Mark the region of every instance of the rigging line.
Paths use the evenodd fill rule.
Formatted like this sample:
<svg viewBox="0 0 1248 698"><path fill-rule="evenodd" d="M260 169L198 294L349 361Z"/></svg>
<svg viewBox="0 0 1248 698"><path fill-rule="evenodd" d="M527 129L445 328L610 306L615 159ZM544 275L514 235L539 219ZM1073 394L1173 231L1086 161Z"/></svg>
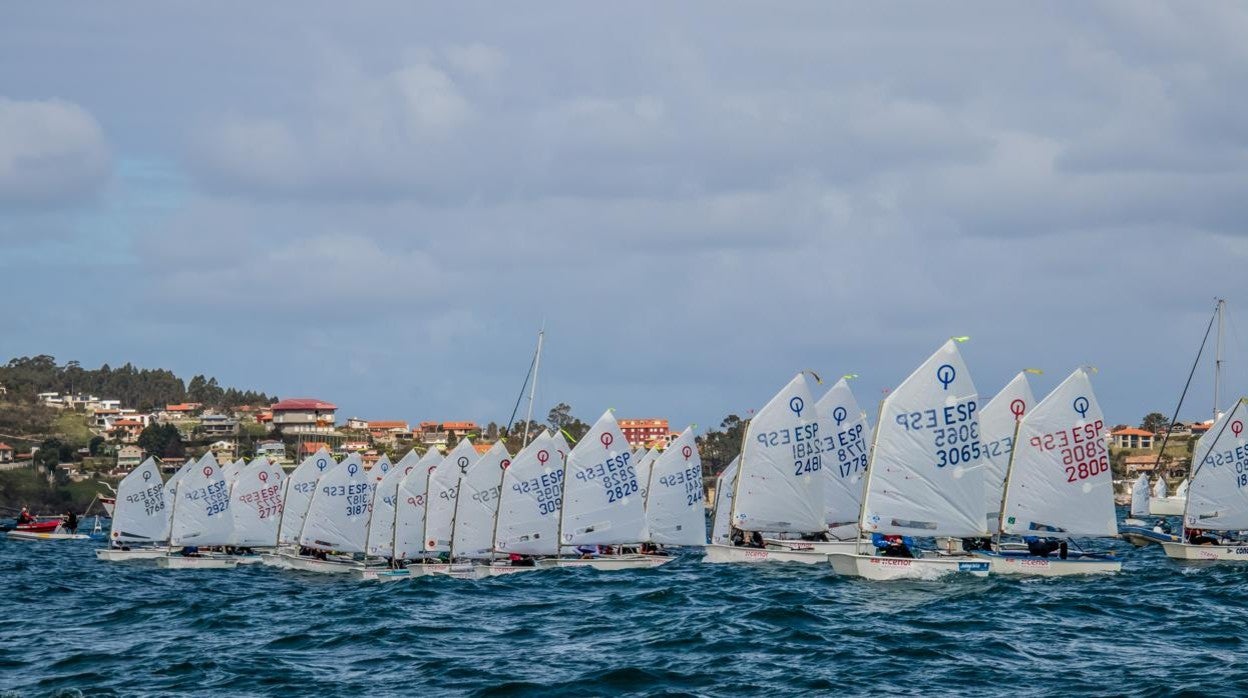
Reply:
<svg viewBox="0 0 1248 698"><path fill-rule="evenodd" d="M524 398L530 379L532 375L534 366L537 359L536 350L534 355L524 381L511 415L508 422L507 429L509 434L514 423L515 417L520 405Z"/></svg>
<svg viewBox="0 0 1248 698"><path fill-rule="evenodd" d="M1195 373L1215 320L1218 316L1219 312L1218 304L1215 304L1215 310L1211 316L1201 343L1184 387L1169 424L1166 425L1166 431L1154 466L1155 472L1160 472L1160 465L1171 431L1170 426L1174 424L1176 420Z"/></svg>

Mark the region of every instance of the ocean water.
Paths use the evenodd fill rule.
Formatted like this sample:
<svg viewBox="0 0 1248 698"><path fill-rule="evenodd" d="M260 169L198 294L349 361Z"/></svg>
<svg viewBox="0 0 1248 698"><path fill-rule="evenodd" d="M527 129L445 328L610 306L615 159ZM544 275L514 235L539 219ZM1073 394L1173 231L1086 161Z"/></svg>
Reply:
<svg viewBox="0 0 1248 698"><path fill-rule="evenodd" d="M956 578L938 582L872 583L835 577L829 567L792 565L707 565L691 552L657 570L606 573L589 570L553 570L475 581L428 577L384 585L251 565L232 571L165 571L149 563L103 563L93 557L96 541L35 543L0 540L0 696L229 696L582 695L1080 695L1243 695L1248 692L1248 663L1241 658L1248 632L1248 567L1183 565L1166 559L1157 545L1137 550L1118 542L1127 564L1119 576L1079 579Z"/></svg>

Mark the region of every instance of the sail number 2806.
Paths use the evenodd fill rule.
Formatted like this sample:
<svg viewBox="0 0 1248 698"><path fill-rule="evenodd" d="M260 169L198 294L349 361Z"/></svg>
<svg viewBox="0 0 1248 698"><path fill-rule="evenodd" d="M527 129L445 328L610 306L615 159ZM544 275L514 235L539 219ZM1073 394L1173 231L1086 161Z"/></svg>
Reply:
<svg viewBox="0 0 1248 698"><path fill-rule="evenodd" d="M1104 425L1100 419L1059 431L1033 436L1029 440L1029 445L1042 451L1056 451L1060 454L1068 482L1073 483L1093 477L1109 471L1108 450L1102 434Z"/></svg>

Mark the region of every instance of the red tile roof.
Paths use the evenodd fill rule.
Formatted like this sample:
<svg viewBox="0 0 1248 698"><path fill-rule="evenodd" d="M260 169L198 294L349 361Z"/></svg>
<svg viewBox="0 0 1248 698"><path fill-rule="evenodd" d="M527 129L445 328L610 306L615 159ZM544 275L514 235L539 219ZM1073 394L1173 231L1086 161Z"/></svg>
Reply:
<svg viewBox="0 0 1248 698"><path fill-rule="evenodd" d="M1135 428L1125 428L1112 432L1111 435L1116 436L1122 435L1129 436L1147 436L1151 437L1156 435L1154 433L1146 430Z"/></svg>
<svg viewBox="0 0 1248 698"><path fill-rule="evenodd" d="M14 450L13 447L9 446L9 445L2 442L0 442L0 450L6 450L10 451Z"/></svg>
<svg viewBox="0 0 1248 698"><path fill-rule="evenodd" d="M368 429L389 429L400 428L406 430L408 427L408 423L401 421L382 421L368 421Z"/></svg>
<svg viewBox="0 0 1248 698"><path fill-rule="evenodd" d="M309 398L290 398L271 405L270 409L274 411L299 410L335 410L338 408L334 404L317 399Z"/></svg>
<svg viewBox="0 0 1248 698"><path fill-rule="evenodd" d="M321 449L331 450L329 444L324 442L304 442L301 446L301 453L305 453L312 454Z"/></svg>
<svg viewBox="0 0 1248 698"><path fill-rule="evenodd" d="M479 428L475 422L469 421L462 422L443 422L441 425L444 430L475 430Z"/></svg>
<svg viewBox="0 0 1248 698"><path fill-rule="evenodd" d="M142 421L135 419L118 419L113 422L113 427L125 427L142 426Z"/></svg>
<svg viewBox="0 0 1248 698"><path fill-rule="evenodd" d="M189 412L199 408L201 405L197 403L182 403L180 404L174 404L166 405L165 410L167 412Z"/></svg>

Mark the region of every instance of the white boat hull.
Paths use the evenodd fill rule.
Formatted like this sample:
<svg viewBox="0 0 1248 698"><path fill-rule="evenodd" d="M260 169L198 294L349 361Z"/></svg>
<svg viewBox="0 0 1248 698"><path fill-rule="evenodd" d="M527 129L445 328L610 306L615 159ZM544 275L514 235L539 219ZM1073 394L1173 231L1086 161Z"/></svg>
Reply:
<svg viewBox="0 0 1248 698"><path fill-rule="evenodd" d="M704 547L703 563L769 563L786 562L808 564L827 564L829 554L812 549L804 550L757 548L711 544Z"/></svg>
<svg viewBox="0 0 1248 698"><path fill-rule="evenodd" d="M833 569L840 576L857 577L876 581L899 580L933 580L959 573L982 577L988 576L991 566L988 561L967 556L948 557L902 558L856 554L834 553L827 556Z"/></svg>
<svg viewBox="0 0 1248 698"><path fill-rule="evenodd" d="M1150 515L1157 516L1179 516L1183 515L1186 503L1186 497L1169 496L1164 498L1150 497L1149 504L1149 509Z"/></svg>
<svg viewBox="0 0 1248 698"><path fill-rule="evenodd" d="M37 532L12 530L5 533L7 537L14 540L43 541L72 540L80 540L89 539L90 535L53 532Z"/></svg>
<svg viewBox="0 0 1248 698"><path fill-rule="evenodd" d="M239 562L231 557L210 555L200 556L185 556L177 554L168 554L156 559L157 566L166 569L234 569Z"/></svg>
<svg viewBox="0 0 1248 698"><path fill-rule="evenodd" d="M1248 561L1248 544L1241 543L1228 545L1194 545L1178 542L1165 542L1162 546L1167 556L1173 559L1189 561L1216 561L1239 562Z"/></svg>
<svg viewBox="0 0 1248 698"><path fill-rule="evenodd" d="M588 567L598 570L606 571L626 569L635 569L654 568L672 561L674 557L655 555L636 555L606 555L593 558L544 558L536 561L538 569L547 569L555 567L565 568Z"/></svg>
<svg viewBox="0 0 1248 698"><path fill-rule="evenodd" d="M843 553L855 553L858 547L858 540L818 541L798 541L774 539L763 539L768 550L800 552L806 552L811 551L825 555L836 552Z"/></svg>
<svg viewBox="0 0 1248 698"><path fill-rule="evenodd" d="M990 562L992 575L1064 576L1098 574L1115 574L1121 571L1122 561L1101 558L1084 557L1063 559L1057 558L1045 558L1016 555L1002 555L976 551L974 555Z"/></svg>
<svg viewBox="0 0 1248 698"><path fill-rule="evenodd" d="M411 576L407 569L397 569L385 567L358 567L350 571L353 577L362 581L377 581L381 582L396 581L403 579L410 579Z"/></svg>
<svg viewBox="0 0 1248 698"><path fill-rule="evenodd" d="M1119 536L1136 547L1143 547L1152 544L1161 544L1167 542L1180 542L1176 535L1157 532L1146 526L1119 525Z"/></svg>
<svg viewBox="0 0 1248 698"><path fill-rule="evenodd" d="M285 553L262 554L262 562L267 565L284 569L333 574L340 574L349 573L354 569L361 567L360 563L336 560L324 560Z"/></svg>
<svg viewBox="0 0 1248 698"><path fill-rule="evenodd" d="M135 560L154 560L166 556L169 551L165 548L134 548L126 550L107 548L100 548L95 551L97 559L105 561L116 562Z"/></svg>
<svg viewBox="0 0 1248 698"><path fill-rule="evenodd" d="M417 577L438 574L445 574L449 573L451 567L450 563L413 563L408 565L406 569L410 577Z"/></svg>

